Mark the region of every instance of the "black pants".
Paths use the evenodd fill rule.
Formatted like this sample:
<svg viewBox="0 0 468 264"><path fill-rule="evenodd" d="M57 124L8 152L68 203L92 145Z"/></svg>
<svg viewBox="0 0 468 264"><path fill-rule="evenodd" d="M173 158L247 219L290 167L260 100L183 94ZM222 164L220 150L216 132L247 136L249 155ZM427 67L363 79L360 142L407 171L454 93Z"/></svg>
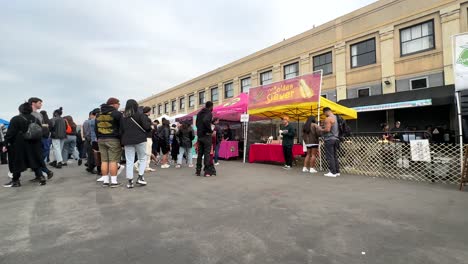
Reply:
<svg viewBox="0 0 468 264"><path fill-rule="evenodd" d="M92 144L90 140L85 140L84 144L84 148L86 149L87 156L87 160L88 170L92 170L96 167L93 150Z"/></svg>
<svg viewBox="0 0 468 264"><path fill-rule="evenodd" d="M329 168L331 173L336 174L336 173L340 173L338 156L337 154L339 150L339 146L340 142L339 139L327 139L329 140L325 140L325 152Z"/></svg>
<svg viewBox="0 0 468 264"><path fill-rule="evenodd" d="M7 164L7 155L6 151L5 154L2 150L3 146L4 146L6 145L2 142L0 142L0 164Z"/></svg>
<svg viewBox="0 0 468 264"><path fill-rule="evenodd" d="M33 170L35 174L36 179L44 179L44 176L42 174L42 169L40 168L35 168L37 169L33 169ZM13 176L12 181L17 182L18 182L21 176L21 172L16 172L18 173L13 173Z"/></svg>
<svg viewBox="0 0 468 264"><path fill-rule="evenodd" d="M283 152L285 160L285 164L291 167L292 167L293 155L292 151L293 147L294 146L289 146L283 145Z"/></svg>
<svg viewBox="0 0 468 264"><path fill-rule="evenodd" d="M197 173L200 173L202 168L202 158L204 158L204 172L211 175L213 172L214 166L210 164L210 153L212 142L212 140L211 135L207 135L198 138L198 152L196 170Z"/></svg>

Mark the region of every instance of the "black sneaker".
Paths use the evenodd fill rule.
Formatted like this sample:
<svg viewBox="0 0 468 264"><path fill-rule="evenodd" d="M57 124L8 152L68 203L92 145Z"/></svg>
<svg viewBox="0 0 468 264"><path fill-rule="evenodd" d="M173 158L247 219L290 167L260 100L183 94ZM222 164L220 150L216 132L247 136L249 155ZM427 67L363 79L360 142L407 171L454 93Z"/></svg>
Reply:
<svg viewBox="0 0 468 264"><path fill-rule="evenodd" d="M46 172L47 176L47 179L51 179L54 175L54 173L53 172L49 170L50 171Z"/></svg>
<svg viewBox="0 0 468 264"><path fill-rule="evenodd" d="M51 162L48 164L53 167L56 167L57 166L57 162L55 161Z"/></svg>
<svg viewBox="0 0 468 264"><path fill-rule="evenodd" d="M134 188L133 180L130 180L129 178L127 186L128 189Z"/></svg>
<svg viewBox="0 0 468 264"><path fill-rule="evenodd" d="M102 187L108 187L111 185L108 183L104 183L103 182Z"/></svg>
<svg viewBox="0 0 468 264"><path fill-rule="evenodd" d="M82 159L79 159L78 162L78 166L81 166L82 164Z"/></svg>
<svg viewBox="0 0 468 264"><path fill-rule="evenodd" d="M42 179L38 178L33 178L35 179L31 179L30 182L35 183L41 182L39 181Z"/></svg>
<svg viewBox="0 0 468 264"><path fill-rule="evenodd" d="M68 166L68 163L66 162L61 162L61 164L60 162L61 166Z"/></svg>
<svg viewBox="0 0 468 264"><path fill-rule="evenodd" d="M55 167L55 168L60 169L62 168L62 164L61 163L57 163Z"/></svg>
<svg viewBox="0 0 468 264"><path fill-rule="evenodd" d="M143 176L138 176L137 183L143 186L147 185L147 183L144 178Z"/></svg>
<svg viewBox="0 0 468 264"><path fill-rule="evenodd" d="M3 187L9 188L14 187L21 187L21 185L19 181L11 181L8 183L3 185Z"/></svg>
<svg viewBox="0 0 468 264"><path fill-rule="evenodd" d="M86 168L86 171L91 174L97 174L97 172L93 169Z"/></svg>
<svg viewBox="0 0 468 264"><path fill-rule="evenodd" d="M116 188L121 186L121 184L119 183L111 183L110 186L110 188Z"/></svg>
<svg viewBox="0 0 468 264"><path fill-rule="evenodd" d="M201 176L201 171L196 171L195 175L197 176Z"/></svg>

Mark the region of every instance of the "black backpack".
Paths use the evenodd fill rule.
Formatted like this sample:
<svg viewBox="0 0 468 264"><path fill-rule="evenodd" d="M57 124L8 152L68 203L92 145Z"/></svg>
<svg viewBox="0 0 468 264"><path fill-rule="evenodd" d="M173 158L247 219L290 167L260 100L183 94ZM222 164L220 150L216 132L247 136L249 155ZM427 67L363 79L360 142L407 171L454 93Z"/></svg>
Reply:
<svg viewBox="0 0 468 264"><path fill-rule="evenodd" d="M345 136L346 137L349 137L351 134L351 130L349 126L347 125L346 120L341 117L340 115L336 115L338 124L339 133L338 138L339 136L340 141L344 141Z"/></svg>
<svg viewBox="0 0 468 264"><path fill-rule="evenodd" d="M24 139L32 141L41 139L43 135L42 127L35 122L36 119L33 121L26 119L23 115L22 117L23 119L30 122L28 126L28 127L27 131L23 133L23 135Z"/></svg>

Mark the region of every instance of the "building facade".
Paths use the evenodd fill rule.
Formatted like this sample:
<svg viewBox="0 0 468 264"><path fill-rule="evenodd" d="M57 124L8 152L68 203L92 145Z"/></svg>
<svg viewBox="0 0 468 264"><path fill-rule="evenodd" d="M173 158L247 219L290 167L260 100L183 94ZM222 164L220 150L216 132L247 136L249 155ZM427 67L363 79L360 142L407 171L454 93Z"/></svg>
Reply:
<svg viewBox="0 0 468 264"><path fill-rule="evenodd" d="M408 96L415 100L431 99L431 103L420 107L440 115L440 119L445 119L447 128L456 129L456 123L453 105L449 98L441 105L433 98L425 98L432 92L416 92L425 89L437 89L448 97L453 96L452 46L451 35L468 31L468 0L381 0L372 4L231 63L155 95L142 100L141 104L153 108L153 119L165 114L170 116L189 113L203 106L206 101L210 100L217 104L242 92L248 92L249 88L298 76L317 70L323 70L322 96L350 107L364 106L378 102L382 105L394 102L400 102ZM377 123L404 119L409 110L387 107L383 110L367 111L359 113L359 121L354 125L357 130L378 130ZM418 123L417 116L407 122ZM441 120L427 120L427 122L438 122ZM424 97L413 97L419 94Z"/></svg>

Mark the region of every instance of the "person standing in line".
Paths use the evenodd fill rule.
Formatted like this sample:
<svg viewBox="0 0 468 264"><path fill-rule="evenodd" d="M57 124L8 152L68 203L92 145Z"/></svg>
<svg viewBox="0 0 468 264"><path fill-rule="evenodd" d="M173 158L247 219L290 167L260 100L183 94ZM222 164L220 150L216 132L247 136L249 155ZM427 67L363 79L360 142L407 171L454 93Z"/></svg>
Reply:
<svg viewBox="0 0 468 264"><path fill-rule="evenodd" d="M54 111L52 120L51 121L51 126L52 124L51 131L52 145L53 153L55 157L55 161L49 164L58 169L62 168L63 162L62 152L64 145L65 140L67 136L66 133L66 125L65 121L61 116L63 113L63 108L61 107Z"/></svg>
<svg viewBox="0 0 468 264"><path fill-rule="evenodd" d="M291 169L293 160L293 153L292 151L294 143L295 132L294 128L290 125L288 116L284 116L282 120L282 124L280 132L283 138L282 142L283 152L285 160L285 164L283 168L288 170Z"/></svg>
<svg viewBox="0 0 468 264"><path fill-rule="evenodd" d="M47 163L49 158L51 146L50 132L51 122L46 111L42 110L44 111L39 111L42 116L43 120L42 125L43 131L42 146L44 162Z"/></svg>
<svg viewBox="0 0 468 264"><path fill-rule="evenodd" d="M177 137L180 143L179 146L179 153L177 159L177 163L176 168L180 168L182 164L182 161L185 154L186 156L189 169L193 167L192 146L192 142L195 136L192 128L189 123L185 122L183 122L177 133Z"/></svg>
<svg viewBox="0 0 468 264"><path fill-rule="evenodd" d="M66 125L66 130L67 138L65 139L64 146L62 152L62 157L65 165L66 164L71 153L72 158L78 161L78 165L81 166L82 162L77 147L77 126L73 120L74 119L70 116L65 116L64 118Z"/></svg>
<svg viewBox="0 0 468 264"><path fill-rule="evenodd" d="M328 106L323 109L323 113L325 114L326 118L324 122L324 128L322 132L324 140L326 157L330 171L323 176L330 177L335 177L340 176L339 162L337 153L339 149L340 140L339 139L339 132L338 121L336 115L334 115L332 111Z"/></svg>
<svg viewBox="0 0 468 264"><path fill-rule="evenodd" d="M207 101L204 108L197 114L197 118L196 122L197 130L198 142L197 140L198 150L196 170L196 175L201 177L202 163L202 158L204 163L204 176L208 177L212 176L214 166L210 165L210 153L212 145L212 135L213 131L211 127L212 121L212 116L213 104L211 101Z"/></svg>
<svg viewBox="0 0 468 264"><path fill-rule="evenodd" d="M159 165L159 159L160 159L159 155L158 136L158 129L160 125L160 124L159 120L154 120L153 123L152 138L152 155L154 156L155 164L158 165Z"/></svg>
<svg viewBox="0 0 468 264"><path fill-rule="evenodd" d="M98 159L99 148L98 145L96 131L96 117L100 112L100 108L97 108L92 111L93 115L93 117L89 122L90 131L91 137L91 145L92 151L91 149L91 154L93 157L93 167L89 167L89 164L88 167L92 172L94 170L94 166L96 167L97 173L98 175L102 176L101 169L101 163L100 158Z"/></svg>
<svg viewBox="0 0 468 264"><path fill-rule="evenodd" d="M138 168L138 177L136 183L144 187L147 183L144 178L144 174L146 167L146 162L147 156L146 149L148 132L151 132L151 121L145 114L138 112L138 104L135 100L131 99L126 102L125 112L120 124L120 128L121 142L124 147L127 167L126 170L126 177L128 181L127 188L134 188L133 177L133 166L129 165L135 163L135 153L137 154L139 167Z"/></svg>
<svg viewBox="0 0 468 264"><path fill-rule="evenodd" d="M1 151L4 145L4 137L6 134L7 130L6 126L2 123L0 123L0 164L7 164L7 154Z"/></svg>
<svg viewBox="0 0 468 264"><path fill-rule="evenodd" d="M303 127L303 138L305 145L307 149L307 154L304 163L303 172L317 173L317 170L315 169L316 159L318 151L319 145L319 139L321 128L317 125L316 120L314 116L310 116L307 120ZM310 165L310 169L308 168Z"/></svg>
<svg viewBox="0 0 468 264"><path fill-rule="evenodd" d="M94 129L94 126L91 126L91 123L95 121L96 116L97 112L94 110L89 113L89 117L83 124L83 130L82 128L83 135L85 139L84 145L85 145L87 160L86 167L86 171L92 174L96 174L97 173L94 169L96 166L95 157L94 159L93 142L95 142L96 141ZM93 132L94 134L94 139L93 136Z"/></svg>
<svg viewBox="0 0 468 264"><path fill-rule="evenodd" d="M216 135L215 147L214 160L214 164L215 166L219 165L219 161L218 163L219 157L219 151L221 142L223 138L223 132L219 124L219 118L214 118L213 121L213 125L214 123L215 127L214 131Z"/></svg>
<svg viewBox="0 0 468 264"><path fill-rule="evenodd" d="M147 155L146 160L146 166L145 171L154 172L155 170L149 166L152 159L152 147L153 143L152 136L152 130L150 130L147 134L146 154ZM152 123L150 119L149 120L149 116L151 112L152 108L147 106L143 108L143 114L148 118L150 123Z"/></svg>
<svg viewBox="0 0 468 264"><path fill-rule="evenodd" d="M177 160L179 152L180 144L177 136L178 128L176 124L172 124L171 129L170 141L171 143L171 155L172 161L170 161L174 164L177 164Z"/></svg>
<svg viewBox="0 0 468 264"><path fill-rule="evenodd" d="M5 136L5 145L2 149L3 152L8 152L9 164L9 169L13 174L12 181L2 186L7 187L20 187L21 185L20 181L21 173L30 168L34 171L36 178L39 179L39 185L46 185L46 180L42 173L41 167L43 163L41 145L41 134L35 135L38 138L26 138L25 136L29 130L29 125L35 123L39 126L42 126L39 120L31 114L33 109L30 103L25 103L19 106L19 110L20 114L12 118L10 122L9 128Z"/></svg>
<svg viewBox="0 0 468 264"><path fill-rule="evenodd" d="M158 129L158 152L161 152L162 156L161 163L162 163L161 167L162 169L166 169L170 167L168 160L168 155L170 148L170 125L169 120L164 119L162 120L162 124Z"/></svg>
<svg viewBox="0 0 468 264"><path fill-rule="evenodd" d="M120 139L120 124L122 116L121 112L118 111L120 104L119 100L111 97L107 101L106 103L101 105L100 113L96 117L96 124L95 129L97 137L99 149L101 154L101 165L102 177L98 181L103 181L103 187L108 187L115 188L120 186L117 180L117 176L119 168L118 165L122 155L122 149ZM127 165L131 167L131 164ZM120 166L122 169L123 165Z"/></svg>
<svg viewBox="0 0 468 264"><path fill-rule="evenodd" d="M37 119L38 119L41 124L43 131L47 133L44 129L46 127L48 128L49 124L44 122L44 120L43 115L39 112L42 107L43 102L40 98L34 97L33 97L28 100L29 105L30 103L33 110L31 114ZM53 172L48 169L46 163L44 158L44 160L41 169L47 175L48 179L52 178L53 176ZM41 141L41 145L42 153L46 151L47 146L46 145L48 140L43 138ZM40 181L40 179L36 178L37 179L33 179L33 181Z"/></svg>

